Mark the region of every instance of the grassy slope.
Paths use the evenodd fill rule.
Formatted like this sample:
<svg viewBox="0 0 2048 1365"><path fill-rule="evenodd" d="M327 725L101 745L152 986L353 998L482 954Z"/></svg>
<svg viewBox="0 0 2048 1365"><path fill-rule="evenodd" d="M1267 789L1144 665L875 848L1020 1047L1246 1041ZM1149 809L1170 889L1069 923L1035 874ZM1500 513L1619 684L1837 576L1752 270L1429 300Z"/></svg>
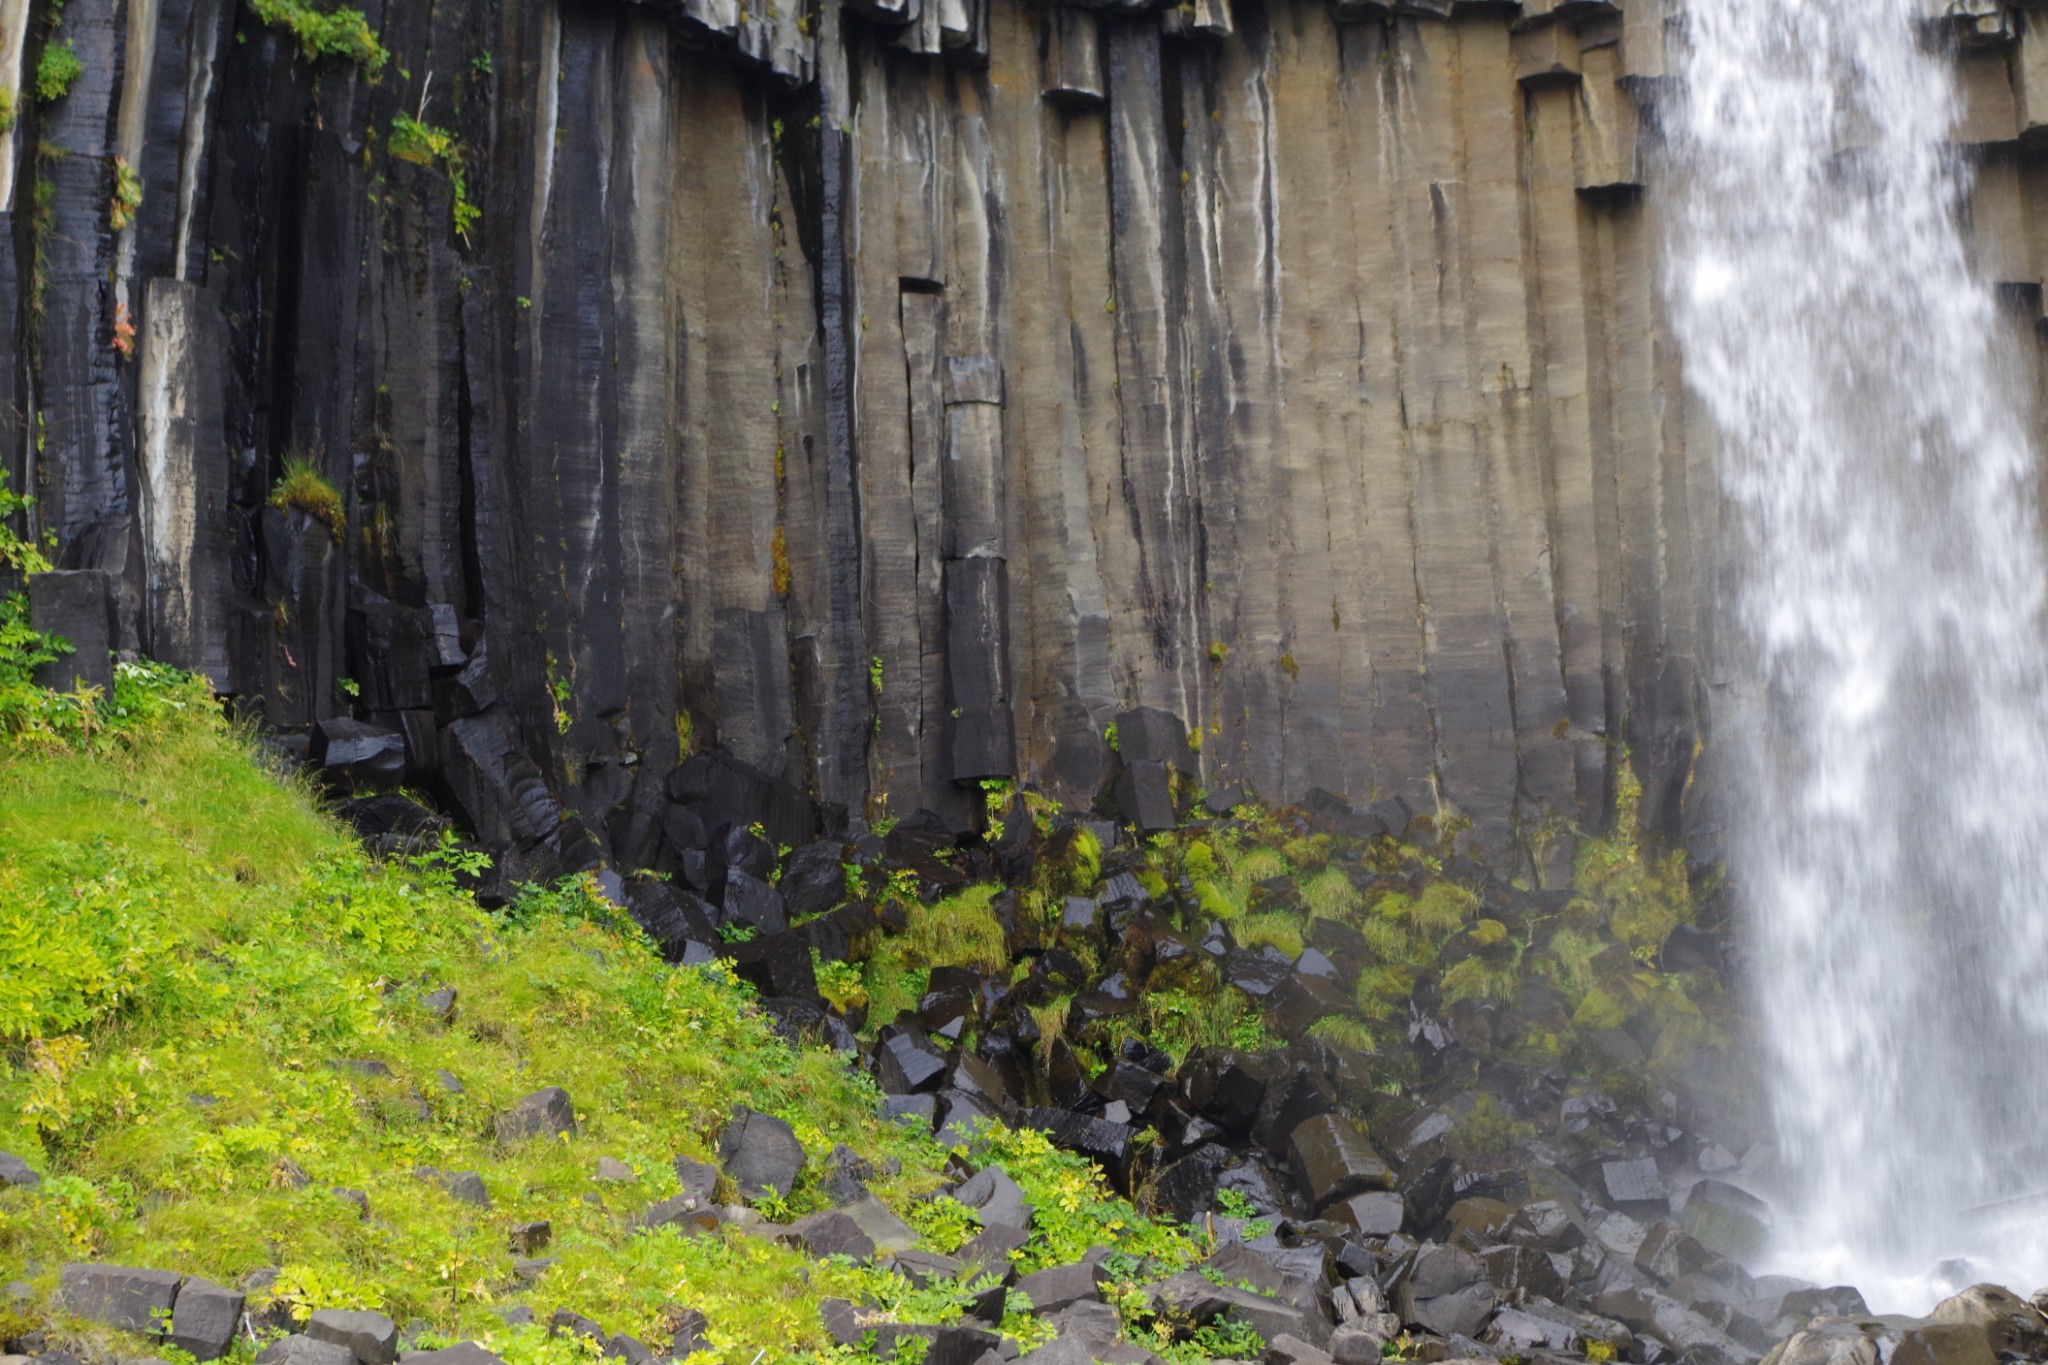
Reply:
<svg viewBox="0 0 2048 1365"><path fill-rule="evenodd" d="M891 1275L825 1262L737 1233L692 1239L631 1231L632 1215L676 1190L672 1156L708 1157L731 1107L741 1102L788 1118L817 1166L836 1142L902 1167L877 1190L902 1212L937 1184L944 1155L929 1141L876 1118L873 1090L829 1053L786 1049L722 973L667 969L635 930L605 923L602 907L571 890L537 898L523 913L493 919L453 890L444 868L375 866L302 791L275 781L196 703L181 717L88 751L0 741L0 1143L47 1173L39 1191L0 1190L0 1278L26 1272L45 1295L61 1261L86 1258L171 1268L229 1283L267 1266L301 1315L318 1306L373 1306L446 1335L486 1338L517 1361L566 1351L531 1328L508 1332L492 1312L512 1281L507 1229L534 1218L553 1222L556 1265L525 1298L541 1316L565 1306L662 1347L671 1308L703 1309L724 1359L783 1358L823 1348L816 1306L828 1294L898 1303L906 1321L956 1314L960 1293L911 1294ZM1115 1222L1125 1243L1186 1263L1188 1245L1106 1200L1085 1167L1025 1135L1006 1136L1011 1164L1053 1215L1031 1262ZM522 1095L550 1083L569 1089L583 1130L576 1140L500 1148L490 1136L492 1117ZM421 1165L480 1172L493 1198L488 1210L461 1205L410 1173ZM641 1173L636 1186L599 1186L591 1177L599 1154L621 1157ZM419 1007L420 994L443 983L461 991L452 1026ZM353 1058L387 1062L391 1079L364 1077L332 1065ZM367 1193L372 1218L329 1190L339 1185ZM283 1159L312 1175L310 1188L290 1189ZM789 1201L793 1213L815 1206L808 1182ZM435 1079L443 1068L462 1082L456 1095Z"/></svg>

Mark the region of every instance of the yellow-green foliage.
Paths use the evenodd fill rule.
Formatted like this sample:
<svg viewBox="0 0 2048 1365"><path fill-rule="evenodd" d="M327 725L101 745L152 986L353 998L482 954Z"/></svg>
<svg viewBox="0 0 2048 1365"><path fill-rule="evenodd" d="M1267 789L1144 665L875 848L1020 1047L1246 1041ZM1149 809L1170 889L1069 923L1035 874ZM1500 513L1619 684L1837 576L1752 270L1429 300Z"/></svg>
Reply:
<svg viewBox="0 0 2048 1365"><path fill-rule="evenodd" d="M1452 1138L1458 1149L1469 1157L1481 1157L1510 1151L1535 1134L1533 1125L1517 1120L1500 1106L1493 1095L1481 1093L1470 1109L1456 1119Z"/></svg>
<svg viewBox="0 0 2048 1365"><path fill-rule="evenodd" d="M826 1263L752 1237L634 1233L630 1218L675 1188L671 1156L705 1157L725 1116L740 1102L788 1117L815 1160L840 1142L903 1166L880 1190L901 1205L938 1184L939 1154L930 1142L878 1117L874 1090L824 1050L790 1051L752 1008L748 993L717 969L671 969L600 901L573 885L494 919L453 889L446 853L392 866L373 863L297 789L272 781L209 706L158 716L148 734L127 745L0 744L0 1101L0 1143L47 1173L37 1190L0 1189L0 1265L51 1267L33 1281L45 1293L58 1263L84 1257L163 1266L229 1283L269 1266L295 1310L360 1305L494 1342L512 1358L534 1360L541 1338L508 1332L489 1310L509 1278L508 1226L543 1217L554 1224L556 1268L532 1292L536 1308L569 1307L649 1340L677 1301L708 1312L720 1360L825 1348L816 1309L821 1296L902 1296L901 1280ZM580 1137L500 1147L487 1137L491 1116L542 1084L563 1084L577 1103ZM460 1205L410 1173L421 1164L480 1173L493 1199L487 1210ZM598 1154L619 1156L642 1173L637 1185L594 1186ZM452 1025L420 1007L421 992L443 982L461 991ZM328 1191L337 1185L366 1191L374 1219ZM358 1058L386 1063L389 1079L334 1067ZM287 1160L314 1177L304 1190L281 1178ZM460 1095L435 1082L441 1068L461 1078ZM814 1207L816 1194L800 1184L791 1208Z"/></svg>
<svg viewBox="0 0 2048 1365"><path fill-rule="evenodd" d="M975 966L992 973L1006 972L1010 966L1003 929L989 905L1001 888L991 883L969 888L930 907L909 899L904 906L909 924L901 934L884 936L862 969L863 985L871 1001L870 1026L890 1023L899 1011L914 1007L924 992L931 967L946 965Z"/></svg>
<svg viewBox="0 0 2048 1365"><path fill-rule="evenodd" d="M1306 880L1301 887L1302 900L1314 917L1348 920L1359 909L1362 900L1348 873L1341 867L1329 866Z"/></svg>
<svg viewBox="0 0 2048 1365"><path fill-rule="evenodd" d="M1688 870L1682 850L1660 853L1644 849L1639 820L1641 788L1625 752L1618 770L1615 820L1611 833L1604 839L1583 841L1574 862L1574 889L1600 906L1615 937L1647 959L1657 951L1675 928L1692 920L1693 911Z"/></svg>
<svg viewBox="0 0 2048 1365"><path fill-rule="evenodd" d="M346 7L323 10L306 0L249 0L249 8L262 23L287 29L297 40L307 61L331 55L359 64L374 78L389 58L386 50L372 33L362 10Z"/></svg>
<svg viewBox="0 0 2048 1365"><path fill-rule="evenodd" d="M271 506L284 511L299 511L326 525L335 543L341 543L346 534L347 522L345 504L339 490L322 475L315 461L308 456L291 456L286 459L282 476L272 490L269 501Z"/></svg>
<svg viewBox="0 0 2048 1365"><path fill-rule="evenodd" d="M1247 917L1236 929L1236 938L1245 947L1273 946L1291 958L1298 957L1303 950L1302 922L1296 915L1285 912L1265 912Z"/></svg>
<svg viewBox="0 0 2048 1365"><path fill-rule="evenodd" d="M1270 1044L1260 1011L1250 997L1235 988L1223 988L1212 981L1196 991L1152 991L1144 997L1143 1024L1138 1036L1169 1054L1177 1064L1197 1047L1258 1050Z"/></svg>

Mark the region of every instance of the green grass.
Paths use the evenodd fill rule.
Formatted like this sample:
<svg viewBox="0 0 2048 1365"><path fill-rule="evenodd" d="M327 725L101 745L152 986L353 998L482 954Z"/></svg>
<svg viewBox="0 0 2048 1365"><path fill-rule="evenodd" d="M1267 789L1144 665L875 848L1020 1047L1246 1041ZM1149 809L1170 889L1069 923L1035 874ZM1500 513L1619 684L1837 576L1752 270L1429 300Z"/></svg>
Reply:
<svg viewBox="0 0 2048 1365"><path fill-rule="evenodd" d="M362 11L348 6L325 11L304 0L249 0L250 10L265 24L284 28L298 40L303 57L309 61L331 56L354 62L375 78L388 60L388 52L373 34Z"/></svg>
<svg viewBox="0 0 2048 1365"><path fill-rule="evenodd" d="M679 1307L709 1316L716 1361L863 1360L823 1338L818 1303L832 1295L873 1302L902 1321L945 1321L961 1313L969 1285L915 1289L887 1272L827 1261L733 1230L702 1237L632 1229L635 1215L676 1188L672 1157L709 1158L729 1112L742 1103L789 1119L814 1163L786 1211L818 1208L815 1171L838 1142L900 1169L875 1190L906 1213L941 1184L945 1155L930 1138L881 1120L873 1086L824 1049L789 1049L755 1011L749 991L717 968L669 968L640 934L576 883L529 896L494 918L454 888L454 849L383 864L369 859L302 786L267 773L191 681L157 669L130 681L150 701L87 735L46 729L0 744L0 1141L46 1174L36 1190L0 1189L0 1264L24 1268L45 1306L60 1263L84 1258L173 1269L231 1284L262 1268L279 1272L269 1295L301 1319L318 1307L366 1307L429 1324L431 1341L476 1337L518 1365L570 1365L584 1350L532 1327L508 1330L492 1310L510 1301L574 1310L657 1346ZM1058 1263L1107 1240L1159 1275L1191 1265L1200 1253L1188 1232L1144 1217L1109 1193L1092 1165L1030 1133L992 1131L976 1139L977 1158L1002 1159L1040 1213L1023 1268ZM983 887L916 914L902 948L946 960L985 960L1002 949ZM569 1089L582 1131L576 1138L499 1146L490 1119L519 1097L549 1083ZM552 1222L554 1267L527 1292L514 1287L508 1229L536 1218ZM45 1307L32 1310L62 1340L108 1355L162 1354L162 1344L123 1343ZM491 1207L464 1206L411 1174L420 1165L481 1173ZM452 1023L420 1007L421 994L444 983L461 992ZM630 1186L594 1183L598 1156L624 1159L641 1177ZM917 1220L937 1242L957 1242L963 1230L940 1209ZM373 1058L393 1074L367 1077L332 1064ZM331 1190L362 1190L370 1218ZM1028 1345L1043 1329L1022 1319L1009 1324Z"/></svg>
<svg viewBox="0 0 2048 1365"><path fill-rule="evenodd" d="M71 39L60 42L53 39L46 43L39 56L35 76L35 84L38 101L46 105L62 99L83 74L84 68Z"/></svg>
<svg viewBox="0 0 2048 1365"><path fill-rule="evenodd" d="M347 522L345 502L339 490L321 473L317 464L311 457L294 455L286 458L282 475L270 493L269 504L279 510L302 512L327 526L335 543L340 544L346 535Z"/></svg>
<svg viewBox="0 0 2048 1365"><path fill-rule="evenodd" d="M909 925L901 934L887 936L878 943L862 971L865 990L871 1002L869 1021L875 1027L892 1022L899 1011L914 1008L924 992L931 967L949 965L969 966L1000 975L1011 968L1003 930L989 904L1002 887L985 884L971 887L927 907L911 898L903 902Z"/></svg>

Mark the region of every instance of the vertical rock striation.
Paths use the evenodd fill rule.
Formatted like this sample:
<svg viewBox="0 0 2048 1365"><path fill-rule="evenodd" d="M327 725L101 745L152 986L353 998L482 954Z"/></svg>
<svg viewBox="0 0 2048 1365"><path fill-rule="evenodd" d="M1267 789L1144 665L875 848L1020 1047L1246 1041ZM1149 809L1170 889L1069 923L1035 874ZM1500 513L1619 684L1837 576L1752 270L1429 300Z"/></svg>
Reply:
<svg viewBox="0 0 2048 1365"><path fill-rule="evenodd" d="M382 66L314 54L229 0L0 0L0 89L17 115L0 145L0 313L7 323L0 442L65 567L110 575L123 645L199 669L269 723L290 728L345 712L406 734L413 773L468 803L514 799L522 845L649 866L675 851L670 778L689 751L720 745L773 783L861 813L976 818L981 780L1021 778L1085 802L1116 775L1105 729L1130 706L1167 709L1199 733L1204 779L1283 799L1315 787L1456 809L1494 843L1604 812L1618 745L1634 752L1654 827L1680 831L1710 695L1699 566L1715 526L1703 433L1660 316L1654 117L1670 16L1659 0L1521 3L1203 0L1177 6L914 0L738 5L729 0L367 0ZM2048 41L2007 6L1939 7L1968 77L1981 265L2040 316L2042 179L2029 150L2048 119ZM289 460L304 462L338 491L346 522L270 497ZM36 97L37 58L69 42L84 72L61 98ZM114 204L131 173L143 192L126 223Z"/></svg>

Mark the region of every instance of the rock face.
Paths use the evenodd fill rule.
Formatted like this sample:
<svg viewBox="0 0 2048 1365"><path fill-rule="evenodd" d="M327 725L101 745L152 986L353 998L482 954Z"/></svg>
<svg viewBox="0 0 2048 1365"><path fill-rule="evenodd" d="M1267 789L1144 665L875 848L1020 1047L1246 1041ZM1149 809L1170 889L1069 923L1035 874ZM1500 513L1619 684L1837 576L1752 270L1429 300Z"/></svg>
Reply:
<svg viewBox="0 0 2048 1365"><path fill-rule="evenodd" d="M0 143L0 308L15 362L0 377L0 447L70 571L104 574L115 609L111 644L192 666L280 728L344 713L404 740L405 781L436 788L539 878L600 856L643 867L683 853L679 732L746 764L773 793L972 819L982 778L1033 777L1065 799L1123 788L1136 819L1157 821L1161 781L1184 761L1210 790L1445 798L1496 830L1512 815L1605 810L1608 746L1625 738L1649 782L1648 819L1673 826L1700 724L1697 554L1709 532L1698 438L1656 300L1658 199L1643 186L1643 109L1666 73L1660 0L1529 5L1326 3L1040 6L1014 0L767 7L567 0L362 5L389 56L376 80L227 4L170 3L142 27L114 0L73 0L62 17L85 74L47 108L0 62L22 116ZM2030 104L2007 87L1968 134L1992 161L1979 186L1994 269L2025 283ZM1120 760L1104 730L1142 704L1204 738ZM454 133L464 177L389 135L400 113ZM277 489L291 456L332 486L333 505ZM144 188L132 226L107 213L117 160ZM33 212L39 138L48 207Z"/></svg>

